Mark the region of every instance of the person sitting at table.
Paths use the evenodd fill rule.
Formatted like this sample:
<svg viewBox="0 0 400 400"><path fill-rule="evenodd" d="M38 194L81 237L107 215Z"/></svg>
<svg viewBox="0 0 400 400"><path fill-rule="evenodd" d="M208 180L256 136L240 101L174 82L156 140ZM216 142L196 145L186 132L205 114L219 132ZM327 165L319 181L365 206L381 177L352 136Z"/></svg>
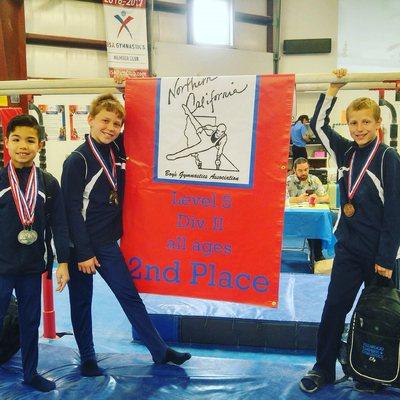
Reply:
<svg viewBox="0 0 400 400"><path fill-rule="evenodd" d="M314 204L319 203L329 203L329 196L318 177L309 173L309 164L307 159L300 157L295 160L293 167L293 174L290 174L287 178L287 194L289 198L289 204L294 204L298 203L309 202ZM319 261L324 259L322 252L322 243L320 239L308 239L311 252L315 261Z"/></svg>

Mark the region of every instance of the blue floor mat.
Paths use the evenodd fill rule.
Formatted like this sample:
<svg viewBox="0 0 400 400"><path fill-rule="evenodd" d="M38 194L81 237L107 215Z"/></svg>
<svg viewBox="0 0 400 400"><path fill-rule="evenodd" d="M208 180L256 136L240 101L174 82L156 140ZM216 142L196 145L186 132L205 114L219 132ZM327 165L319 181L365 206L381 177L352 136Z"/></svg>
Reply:
<svg viewBox="0 0 400 400"><path fill-rule="evenodd" d="M94 338L100 366L106 370L106 376L91 378L81 377L79 373L79 360L73 335L65 335L59 340L40 339L38 371L56 382L58 390L44 394L22 385L21 353L16 354L11 360L0 368L0 400L52 399L84 399L190 400L269 400L303 400L311 398L299 390L298 381L314 363L314 355L306 352L286 351L277 351L262 349L242 351L237 348L172 345L179 350L190 351L194 357L181 367L169 365L153 365L149 352L142 344L132 343L131 327L113 295L100 277L96 275L94 280L93 323ZM319 320L329 277L306 274L281 274L280 305L279 309L241 305L224 302L206 302L202 300L146 295L144 301L150 312L199 315L213 315L223 317L234 317L291 321L303 320L308 321ZM328 386L311 397L316 400L333 400L368 400L371 396L353 391L351 381L335 386ZM57 331L72 331L69 313L68 293L55 294L57 325ZM400 395L400 391L391 389L373 397L374 400L395 399Z"/></svg>
<svg viewBox="0 0 400 400"><path fill-rule="evenodd" d="M98 354L99 365L105 370L106 376L91 378L80 377L78 368L79 362L76 351L66 347L41 344L39 349L40 353L39 371L47 378L56 381L57 390L47 393L37 392L22 384L19 353L0 368L0 398L6 400L32 400L36 399L85 400L93 399L100 400L123 400L127 399L144 400L201 400L205 399L218 400L301 400L310 399L310 396L301 392L298 386L298 380L313 364L304 361L304 356L275 357L268 354L252 360L248 359L218 358L195 356L181 367L170 365L154 365L149 354ZM311 396L316 400L364 400L371 399L370 395L359 393L352 389L352 382L346 382L334 386L330 384ZM398 399L400 391L388 388L385 392L372 396L376 400Z"/></svg>

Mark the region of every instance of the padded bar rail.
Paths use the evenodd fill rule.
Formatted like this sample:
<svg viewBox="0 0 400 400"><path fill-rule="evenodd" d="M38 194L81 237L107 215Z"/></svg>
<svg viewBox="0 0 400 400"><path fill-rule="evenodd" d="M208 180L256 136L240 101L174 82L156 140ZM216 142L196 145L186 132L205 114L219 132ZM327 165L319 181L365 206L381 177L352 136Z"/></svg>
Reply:
<svg viewBox="0 0 400 400"><path fill-rule="evenodd" d="M124 85L116 84L112 78L94 78L92 79L36 79L26 80L0 81L0 95L33 94L57 94L80 93L99 93L109 91L115 92L123 90ZM393 72L389 73L351 73L340 79L335 79L332 73L326 74L296 74L295 77L298 91L319 91L327 89L324 84L332 82L341 82L352 83L343 87L349 90L376 89L395 89L396 81L400 81L400 72Z"/></svg>

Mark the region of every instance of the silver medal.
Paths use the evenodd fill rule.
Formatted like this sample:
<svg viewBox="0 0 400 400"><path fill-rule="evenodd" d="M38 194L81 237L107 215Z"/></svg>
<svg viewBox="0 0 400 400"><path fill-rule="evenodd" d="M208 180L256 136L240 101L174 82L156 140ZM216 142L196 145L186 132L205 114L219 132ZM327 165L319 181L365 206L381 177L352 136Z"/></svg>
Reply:
<svg viewBox="0 0 400 400"><path fill-rule="evenodd" d="M24 230L20 231L17 238L19 243L26 245L30 245L34 243L37 240L38 236L37 232L34 230L22 229Z"/></svg>

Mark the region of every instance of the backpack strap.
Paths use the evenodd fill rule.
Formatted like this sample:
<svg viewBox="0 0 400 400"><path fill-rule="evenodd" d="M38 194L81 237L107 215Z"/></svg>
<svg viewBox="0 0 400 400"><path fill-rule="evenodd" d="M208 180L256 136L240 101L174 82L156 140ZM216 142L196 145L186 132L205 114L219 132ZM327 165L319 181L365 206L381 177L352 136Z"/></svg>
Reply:
<svg viewBox="0 0 400 400"><path fill-rule="evenodd" d="M52 239L51 220L51 214L53 203L54 196L51 190L52 184L51 185L52 176L48 173L41 170L42 174L46 200L44 205L45 221L45 239L46 253L47 257L46 264L47 279L52 279L52 271L55 257L51 243Z"/></svg>

